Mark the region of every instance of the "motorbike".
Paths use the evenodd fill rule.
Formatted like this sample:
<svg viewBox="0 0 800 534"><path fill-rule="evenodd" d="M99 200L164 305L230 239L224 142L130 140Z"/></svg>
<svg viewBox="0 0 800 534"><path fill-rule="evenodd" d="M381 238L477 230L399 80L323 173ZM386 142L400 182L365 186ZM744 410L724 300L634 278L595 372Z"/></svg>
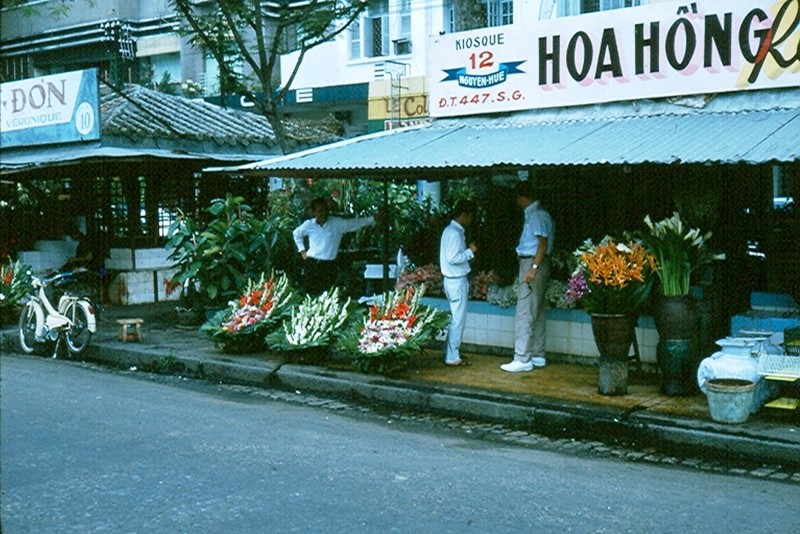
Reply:
<svg viewBox="0 0 800 534"><path fill-rule="evenodd" d="M57 357L62 340L70 354L76 356L84 352L89 345L92 337L96 330L97 321L93 304L88 297L65 293L59 295L57 308L53 306L47 294L47 288L74 274L72 273L60 273L51 277L42 279L33 276L32 282L33 292L28 298L21 312L19 323L19 340L21 349L26 353L42 352L54 344L52 357Z"/></svg>

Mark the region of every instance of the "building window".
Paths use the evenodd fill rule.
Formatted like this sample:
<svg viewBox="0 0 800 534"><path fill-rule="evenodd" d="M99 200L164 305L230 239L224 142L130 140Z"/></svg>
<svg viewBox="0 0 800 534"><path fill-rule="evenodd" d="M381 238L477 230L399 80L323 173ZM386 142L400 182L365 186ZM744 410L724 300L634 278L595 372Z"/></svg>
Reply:
<svg viewBox="0 0 800 534"><path fill-rule="evenodd" d="M390 33L388 0L373 0L366 12L365 16L350 25L350 58L355 59L386 56L390 54Z"/></svg>
<svg viewBox="0 0 800 534"><path fill-rule="evenodd" d="M28 56L23 55L19 56L4 57L2 60L2 73L4 81L13 81L31 78L35 76L32 66L32 62Z"/></svg>
<svg viewBox="0 0 800 534"><path fill-rule="evenodd" d="M514 24L513 23L513 0L487 0L486 4L487 14L487 26L490 27Z"/></svg>
<svg viewBox="0 0 800 534"><path fill-rule="evenodd" d="M360 20L354 20L350 27L350 59L359 59L362 57L361 52L361 25Z"/></svg>
<svg viewBox="0 0 800 534"><path fill-rule="evenodd" d="M559 4L558 16L571 16L588 13L634 7L641 5L641 0L559 0Z"/></svg>
<svg viewBox="0 0 800 534"><path fill-rule="evenodd" d="M402 39L410 40L411 36L411 0L399 0L398 4L398 8L400 20L399 38Z"/></svg>
<svg viewBox="0 0 800 534"><path fill-rule="evenodd" d="M370 4L365 22L364 35L365 44L369 47L366 55L370 57L379 57L388 55L389 49L388 0L378 0Z"/></svg>
<svg viewBox="0 0 800 534"><path fill-rule="evenodd" d="M444 0L444 26L443 31L446 33L454 33L456 30L456 21L454 5L454 0Z"/></svg>
<svg viewBox="0 0 800 534"><path fill-rule="evenodd" d="M444 31L448 33L513 24L513 0L444 0L443 6L444 10Z"/></svg>

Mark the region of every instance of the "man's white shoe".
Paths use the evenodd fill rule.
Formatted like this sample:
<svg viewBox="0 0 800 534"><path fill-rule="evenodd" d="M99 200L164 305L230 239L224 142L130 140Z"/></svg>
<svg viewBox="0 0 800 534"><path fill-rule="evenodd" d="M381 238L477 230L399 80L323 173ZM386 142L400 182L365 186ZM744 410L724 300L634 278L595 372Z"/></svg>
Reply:
<svg viewBox="0 0 800 534"><path fill-rule="evenodd" d="M532 363L534 367L545 367L546 365L546 358L542 356L536 356L531 358L531 363Z"/></svg>
<svg viewBox="0 0 800 534"><path fill-rule="evenodd" d="M526 363L515 360L509 363L501 365L501 370L509 372L524 372L533 370L534 364L530 361Z"/></svg>

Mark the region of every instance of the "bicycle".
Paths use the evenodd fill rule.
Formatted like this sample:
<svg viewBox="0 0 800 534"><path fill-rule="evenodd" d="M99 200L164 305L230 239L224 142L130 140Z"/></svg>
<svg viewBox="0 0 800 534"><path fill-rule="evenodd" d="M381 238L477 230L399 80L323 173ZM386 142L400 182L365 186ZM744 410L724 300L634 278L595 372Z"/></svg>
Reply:
<svg viewBox="0 0 800 534"><path fill-rule="evenodd" d="M63 273L44 279L33 277L32 284L34 290L23 307L19 322L19 339L21 349L26 353L41 352L55 342L52 357L57 357L62 338L70 354L77 356L86 350L96 329L96 319L93 305L88 298L65 293L60 296L57 308L54 308L47 296L46 288L71 275L73 273Z"/></svg>

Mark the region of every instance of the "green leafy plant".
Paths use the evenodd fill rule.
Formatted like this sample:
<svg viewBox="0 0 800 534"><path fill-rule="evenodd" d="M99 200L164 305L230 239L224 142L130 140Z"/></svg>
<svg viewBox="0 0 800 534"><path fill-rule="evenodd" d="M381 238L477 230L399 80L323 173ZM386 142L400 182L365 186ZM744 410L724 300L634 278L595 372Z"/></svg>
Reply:
<svg viewBox="0 0 800 534"><path fill-rule="evenodd" d="M249 280L246 290L238 299L230 302L228 307L212 316L201 328L214 342L215 346L224 352L233 353L241 353L254 352L265 348L265 336L272 332L278 327L288 311L294 296L286 275L266 277L262 274L257 281Z"/></svg>
<svg viewBox="0 0 800 534"><path fill-rule="evenodd" d="M19 262L20 261L12 262L10 256L5 263L0 264L0 313L9 313L15 310L21 299L28 295L32 289L30 267Z"/></svg>
<svg viewBox="0 0 800 534"><path fill-rule="evenodd" d="M711 231L701 235L699 228L691 228L682 221L678 212L674 212L672 216L655 223L651 222L649 214L644 220L648 230L642 237L647 247L654 254L656 261L655 271L660 281L661 293L665 296L683 296L689 294L692 274L695 270L708 264L715 260L725 259L725 254L714 254L708 245L708 241L711 237Z"/></svg>
<svg viewBox="0 0 800 534"><path fill-rule="evenodd" d="M253 215L251 207L245 203L242 197L229 196L225 199L214 199L206 211L212 218L203 226L182 213L170 227L167 248L173 249L169 257L177 266L177 272L168 282L169 287L180 287L184 298L191 307L219 306L237 297L247 285L249 279L256 279L261 273L273 271L277 258L288 255L290 239L272 219L261 220Z"/></svg>
<svg viewBox="0 0 800 534"><path fill-rule="evenodd" d="M362 324L348 330L341 342L341 348L353 355L353 366L362 373L394 374L404 371L408 368L410 354L421 350L433 334L447 326L448 315L435 309L421 304L420 300L425 293L425 285L421 285L383 294L379 302L371 306Z"/></svg>

